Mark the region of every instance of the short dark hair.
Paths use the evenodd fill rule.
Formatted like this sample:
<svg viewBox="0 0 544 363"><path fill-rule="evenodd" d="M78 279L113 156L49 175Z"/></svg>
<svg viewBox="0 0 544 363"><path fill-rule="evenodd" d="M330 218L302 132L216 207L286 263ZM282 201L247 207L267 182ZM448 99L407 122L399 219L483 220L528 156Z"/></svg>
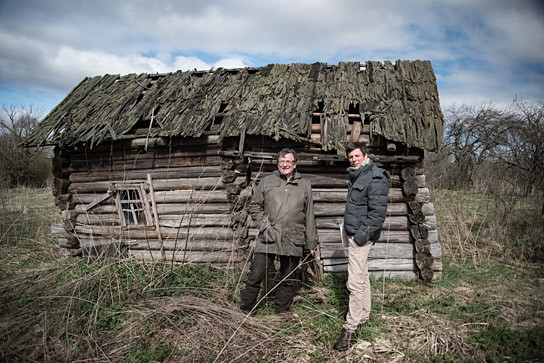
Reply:
<svg viewBox="0 0 544 363"><path fill-rule="evenodd" d="M279 162L279 158L283 157L288 154L292 154L294 158L295 163L296 162L298 161L298 157L296 152L293 149L289 148L284 148L278 152L278 160Z"/></svg>
<svg viewBox="0 0 544 363"><path fill-rule="evenodd" d="M365 143L359 142L350 142L346 147L346 155L357 149L360 149L363 155L367 155L368 153L367 147Z"/></svg>

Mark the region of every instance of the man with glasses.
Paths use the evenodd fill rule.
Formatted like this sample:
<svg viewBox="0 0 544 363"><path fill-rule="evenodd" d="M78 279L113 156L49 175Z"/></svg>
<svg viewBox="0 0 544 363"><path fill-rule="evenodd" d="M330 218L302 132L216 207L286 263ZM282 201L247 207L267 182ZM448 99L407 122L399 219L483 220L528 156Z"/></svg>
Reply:
<svg viewBox="0 0 544 363"><path fill-rule="evenodd" d="M242 293L241 302L241 310L248 314L253 314L256 305L262 281L265 277L267 271L277 258L280 262L280 282L276 288L275 310L277 314L287 312L291 306L295 292L297 279L296 270L305 249L313 255L318 242L317 232L314 214L312 193L310 183L296 170L297 162L297 153L291 149L282 149L278 155L278 170L263 178L253 191L253 195L249 207L249 212L259 231L255 244L254 255L245 288Z"/></svg>

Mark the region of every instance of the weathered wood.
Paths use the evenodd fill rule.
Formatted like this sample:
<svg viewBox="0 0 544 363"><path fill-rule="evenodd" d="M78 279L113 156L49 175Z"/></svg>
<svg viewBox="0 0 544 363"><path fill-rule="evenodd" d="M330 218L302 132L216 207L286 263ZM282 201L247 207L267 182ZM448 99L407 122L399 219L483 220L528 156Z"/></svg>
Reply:
<svg viewBox="0 0 544 363"><path fill-rule="evenodd" d="M211 190L224 188L219 178L207 177L203 177L201 178L166 179L160 179L154 180L155 191L174 190L179 189L200 191L201 190ZM74 194L83 193L105 193L111 186L111 182L107 181L98 181L96 182L83 182L71 183L68 189L69 192ZM145 179L139 180L125 180L121 183L139 183L145 181ZM242 184L245 180L238 181Z"/></svg>
<svg viewBox="0 0 544 363"><path fill-rule="evenodd" d="M183 239L173 240L169 239L162 242L165 251L203 251L214 252L218 251L229 252L235 251L244 248L235 244L234 244L232 240L218 240L220 239L208 240ZM84 246L88 246L107 245L113 243L123 243L129 250L152 250L160 252L161 248L161 243L158 239L142 240L119 240L103 238L80 238L81 244Z"/></svg>
<svg viewBox="0 0 544 363"><path fill-rule="evenodd" d="M413 167L406 167L402 169L401 174L403 180L406 181L412 180L415 178L416 174L416 169Z"/></svg>
<svg viewBox="0 0 544 363"><path fill-rule="evenodd" d="M424 281L422 282L428 283L432 280L434 276L434 272L432 268L428 267L426 267L419 271L422 280Z"/></svg>
<svg viewBox="0 0 544 363"><path fill-rule="evenodd" d="M433 264L434 260L433 256L430 251L422 251L416 253L415 258L416 264L420 270L431 267Z"/></svg>
<svg viewBox="0 0 544 363"><path fill-rule="evenodd" d="M57 167L53 167L52 169L52 173L54 177L64 179L68 179L70 174L70 172L67 168Z"/></svg>
<svg viewBox="0 0 544 363"><path fill-rule="evenodd" d="M70 162L71 161L66 158L58 155L55 155L52 160L52 168L55 169L59 169L66 168L69 166Z"/></svg>
<svg viewBox="0 0 544 363"><path fill-rule="evenodd" d="M51 235L56 238L68 238L72 236L74 236L65 229L63 224L52 224L51 227Z"/></svg>
<svg viewBox="0 0 544 363"><path fill-rule="evenodd" d="M389 231L386 233L382 233L378 241L381 242L395 242L410 243L412 240L409 231ZM341 240L340 233L332 230L328 230L318 229L318 233L321 244L325 245L333 243L336 244L340 244ZM319 229L319 219L317 223Z"/></svg>
<svg viewBox="0 0 544 363"><path fill-rule="evenodd" d="M194 203L217 203L228 202L227 195L225 190L215 190L197 191L191 190L187 191L181 190L176 191L155 191L155 198L158 204L165 203L185 203L189 202Z"/></svg>
<svg viewBox="0 0 544 363"><path fill-rule="evenodd" d="M358 141L361 135L362 127L362 122L360 121L354 121L352 126L351 133L350 137L349 142L353 142Z"/></svg>
<svg viewBox="0 0 544 363"><path fill-rule="evenodd" d="M106 170L104 171L96 171L72 173L69 180L72 182L108 181L121 182L125 180L145 180L148 174L152 176L153 179L162 179L173 178L171 179L184 178L217 177L221 176L221 168L218 166L191 166L193 167L170 168L138 169L115 171Z"/></svg>
<svg viewBox="0 0 544 363"><path fill-rule="evenodd" d="M403 192L409 197L411 197L416 196L419 190L417 183L414 178L409 180L407 180L403 183L402 188Z"/></svg>
<svg viewBox="0 0 544 363"><path fill-rule="evenodd" d="M369 258L377 259L394 258L405 258L414 256L414 246L410 243L394 243L378 242L373 245L369 253ZM321 248L321 257L329 259L342 258L347 258L349 253L347 247L343 247L339 244L335 246L329 246L325 249ZM436 259L440 260L442 257L441 245L438 243L429 244L428 252Z"/></svg>
<svg viewBox="0 0 544 363"><path fill-rule="evenodd" d="M68 191L70 184L69 180L55 177L53 180L53 186L59 195L60 194L64 194Z"/></svg>
<svg viewBox="0 0 544 363"><path fill-rule="evenodd" d="M184 263L230 263L237 263L242 261L237 255L230 252L224 252L180 251L166 251L165 254L166 261L172 261ZM129 250L128 254L133 256L138 259L147 260L159 260L161 259L159 251L135 250Z"/></svg>
<svg viewBox="0 0 544 363"><path fill-rule="evenodd" d="M418 224L416 225L412 225L410 229L411 234L415 240L420 239L427 239L429 236L429 228L426 226L422 224Z"/></svg>
<svg viewBox="0 0 544 363"><path fill-rule="evenodd" d="M418 268L415 262L413 257L410 256L410 258L402 258L396 259L392 258L384 259L386 258L370 259L368 261L368 267L369 271L378 271L382 270L389 271L418 271ZM343 258L327 259L322 258L323 263L324 267L328 266L339 265L347 265L347 258ZM442 267L441 263L436 265L436 270L440 271ZM433 264L433 270L435 270L435 266Z"/></svg>
<svg viewBox="0 0 544 363"><path fill-rule="evenodd" d="M124 150L115 150L112 152L99 153L94 151L90 154L76 154L71 157L69 168L70 172L81 172L97 170L109 170L116 171L140 169L162 168L169 167L202 166L209 166L218 165L221 157L217 155L217 150L209 149L198 151L188 151L172 150L166 149L162 152L158 150L153 153L128 153Z"/></svg>
<svg viewBox="0 0 544 363"><path fill-rule="evenodd" d="M71 210L63 210L61 214L61 219L64 226L65 230L69 231L73 231L75 226L76 219L78 215L77 211Z"/></svg>
<svg viewBox="0 0 544 363"><path fill-rule="evenodd" d="M133 240L144 239L142 240L158 239L158 235L156 231L145 226L131 226L130 229L114 225L107 226L103 225L77 225L75 229L75 233L83 238L87 235L98 236L104 236L109 238L118 239L124 238L128 240ZM199 227L191 227L175 228L161 227L161 233L164 240L179 239L183 240L188 238L195 239L215 239L232 240L234 235L233 230L227 226L223 227L213 226L215 227Z"/></svg>
<svg viewBox="0 0 544 363"><path fill-rule="evenodd" d="M184 215L180 216L176 215L160 215L159 220L161 227L168 227L172 228L177 227L198 226L198 227L221 226L229 226L231 222L229 214L193 214L189 215Z"/></svg>
<svg viewBox="0 0 544 363"><path fill-rule="evenodd" d="M414 243L416 251L417 252L426 252L431 251L431 246L430 242L426 239L417 239Z"/></svg>
<svg viewBox="0 0 544 363"><path fill-rule="evenodd" d="M159 215L170 214L182 215L186 215L198 213L207 214L229 213L230 209L229 204L212 203L188 203L184 204L172 203L162 203L157 205L157 210Z"/></svg>
<svg viewBox="0 0 544 363"><path fill-rule="evenodd" d="M393 142L387 142L387 151L390 152L395 152L397 149L397 147L395 143Z"/></svg>
<svg viewBox="0 0 544 363"><path fill-rule="evenodd" d="M68 238L57 238L58 242L60 247L65 248L80 248L80 243L79 239L74 236L72 236Z"/></svg>

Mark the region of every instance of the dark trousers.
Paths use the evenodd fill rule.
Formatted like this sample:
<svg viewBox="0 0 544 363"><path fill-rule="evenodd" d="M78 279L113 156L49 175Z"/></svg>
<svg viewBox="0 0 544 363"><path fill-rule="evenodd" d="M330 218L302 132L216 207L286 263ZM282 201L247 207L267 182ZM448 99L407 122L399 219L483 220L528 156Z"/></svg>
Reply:
<svg viewBox="0 0 544 363"><path fill-rule="evenodd" d="M268 270L273 263L277 255L273 254L255 253L252 261L251 268L241 299L241 309L245 311L251 311L255 306L260 290L262 280L265 278ZM280 264L280 281L282 281L275 289L276 294L275 305L275 312L280 313L289 310L294 296L297 280L297 272L295 271L300 261L300 257L292 256L279 256Z"/></svg>

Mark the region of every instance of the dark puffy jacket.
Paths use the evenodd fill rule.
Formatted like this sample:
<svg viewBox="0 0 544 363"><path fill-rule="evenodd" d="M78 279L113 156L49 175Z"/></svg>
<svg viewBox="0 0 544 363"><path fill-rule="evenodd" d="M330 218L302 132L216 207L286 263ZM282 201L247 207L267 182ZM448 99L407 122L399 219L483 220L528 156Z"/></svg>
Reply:
<svg viewBox="0 0 544 363"><path fill-rule="evenodd" d="M260 231L255 244L255 253L268 253L282 255L303 257L303 249L312 250L316 248L318 241L311 187L310 183L295 170L294 178L288 182L276 169L273 174L263 178L253 192L253 196L249 206L250 214Z"/></svg>
<svg viewBox="0 0 544 363"><path fill-rule="evenodd" d="M370 241L375 242L380 236L387 210L388 194L390 182L390 176L387 171L378 167L369 158L368 162L356 169L348 168L349 176L348 192L344 217L344 225L346 232L350 235L354 236L355 242L359 245L363 245Z"/></svg>

